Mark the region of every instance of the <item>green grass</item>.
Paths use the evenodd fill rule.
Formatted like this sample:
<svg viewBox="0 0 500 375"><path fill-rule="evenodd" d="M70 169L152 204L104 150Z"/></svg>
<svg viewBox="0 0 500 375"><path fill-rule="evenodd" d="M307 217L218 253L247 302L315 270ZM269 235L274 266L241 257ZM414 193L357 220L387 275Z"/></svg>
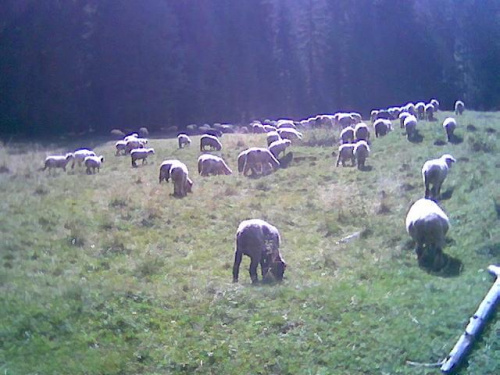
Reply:
<svg viewBox="0 0 500 375"><path fill-rule="evenodd" d="M107 159L99 174L89 176L81 169L49 175L39 170L47 153L72 151L76 145L11 144L0 147L0 213L0 374L438 374L439 369L410 366L407 361L433 363L446 357L494 280L484 269L500 260L500 166L498 141L500 113L469 112L458 118L457 134L464 142L437 146L433 142L446 139L440 123L451 113L438 113L439 122L420 122L423 143L409 143L395 122L395 130L382 138L372 139L372 152L366 164L373 169L365 172L335 166L332 130L306 130L304 142L291 147L295 159L288 168L256 180L235 175L204 178L197 176L198 136L190 148L178 150L175 139L150 139L156 153L145 166L131 169L129 157L114 157L114 141L89 143ZM451 152L457 159L442 189L452 191L452 198L441 202L452 223L444 253L462 261L460 275L433 274L419 268L403 222L410 204L424 195L420 171L425 160ZM283 284L251 286L248 271L249 259L244 257L238 285L231 282L235 232L240 221L250 218L263 218L279 228L283 238L282 253L288 265ZM495 374L500 366L500 324L494 316L469 355L463 374ZM166 158L178 158L187 164L194 182L193 193L182 199L173 198L173 184L158 184L158 166ZM222 155L235 172L237 153L248 147L265 145L265 135L224 135ZM347 243L340 240L358 231L360 235Z"/></svg>

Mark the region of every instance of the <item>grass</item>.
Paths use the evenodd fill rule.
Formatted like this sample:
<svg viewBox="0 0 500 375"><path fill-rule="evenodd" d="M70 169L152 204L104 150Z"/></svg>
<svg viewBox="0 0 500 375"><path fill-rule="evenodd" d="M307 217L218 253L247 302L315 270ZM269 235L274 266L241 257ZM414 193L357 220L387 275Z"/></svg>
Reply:
<svg viewBox="0 0 500 375"><path fill-rule="evenodd" d="M175 139L150 139L156 153L147 165L131 168L129 157L114 157L114 141L89 143L107 159L99 175L86 175L83 168L49 175L39 170L47 153L72 151L76 144L11 144L0 147L0 187L2 192L0 224L0 372L4 374L373 374L438 374L438 368L412 367L407 361L431 363L446 357L493 281L484 268L500 260L500 184L498 138L500 113L469 112L458 118L457 144L448 144L440 123L451 113L438 113L438 122L420 122L421 143L409 143L398 127L384 138L373 139L366 171L335 166L333 130L306 130L303 143L291 146L295 158L287 168L254 180L237 175L201 178L196 174L199 138L194 136L192 147L178 150ZM450 152L457 160L443 186L448 198L441 202L452 223L445 252L462 263L459 275L433 274L419 268L403 223L408 207L424 194L420 172L424 161ZM249 259L244 259L238 285L231 282L235 230L240 222L249 218L263 218L279 228L283 238L282 253L288 265L283 284L251 286L248 271ZM459 373L495 374L500 366L500 323L493 317ZM172 197L172 184L158 184L158 166L166 158L178 158L187 164L194 182L193 193L183 200ZM248 147L265 145L265 135L227 135L222 138L222 155L235 171L238 152Z"/></svg>

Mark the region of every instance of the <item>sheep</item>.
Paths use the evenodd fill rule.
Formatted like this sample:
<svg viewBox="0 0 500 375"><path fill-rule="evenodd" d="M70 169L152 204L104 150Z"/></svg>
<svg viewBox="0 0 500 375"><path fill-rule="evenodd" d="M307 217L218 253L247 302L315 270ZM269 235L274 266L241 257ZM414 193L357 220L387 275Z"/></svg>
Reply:
<svg viewBox="0 0 500 375"><path fill-rule="evenodd" d="M406 117L404 121L404 126L406 130L407 138L409 140L413 139L417 134L417 119L415 116L411 115L407 117Z"/></svg>
<svg viewBox="0 0 500 375"><path fill-rule="evenodd" d="M446 262L446 257L443 253L442 249L445 243L445 236L448 231L450 226L448 217L434 201L423 198L417 201L413 204L408 212L406 219L406 228L407 232L416 243L416 252L419 265L430 268L435 271L438 271L444 267Z"/></svg>
<svg viewBox="0 0 500 375"><path fill-rule="evenodd" d="M75 151L74 150L73 155L74 157L71 168L74 169L76 163L80 167L84 161L85 157L90 156L96 156L95 152L92 151L88 149L79 149Z"/></svg>
<svg viewBox="0 0 500 375"><path fill-rule="evenodd" d="M448 171L451 167L452 163L456 162L455 158L449 154L443 154L439 159L435 159L429 160L425 162L422 168L422 175L425 188L425 192L424 197L431 199L437 199L440 197L440 193L441 187L448 173ZM432 184L432 188L430 187Z"/></svg>
<svg viewBox="0 0 500 375"><path fill-rule="evenodd" d="M438 112L439 110L440 103L439 102L437 99L431 99L430 102L430 104L432 104L434 108L434 112Z"/></svg>
<svg viewBox="0 0 500 375"><path fill-rule="evenodd" d="M265 131L265 132L269 134L270 133L278 131L276 130L278 129L274 126L270 125L263 125L263 127Z"/></svg>
<svg viewBox="0 0 500 375"><path fill-rule="evenodd" d="M115 143L116 152L115 155L116 156L120 155L120 153L124 155L128 152L126 150L127 142L124 140L120 140Z"/></svg>
<svg viewBox="0 0 500 375"><path fill-rule="evenodd" d="M155 154L155 152L153 148L137 148L139 149L135 149L131 150L130 154L131 158L131 163L132 167L137 167L136 161L138 160L142 160L142 164L143 164L147 163L147 159L149 155L151 155Z"/></svg>
<svg viewBox="0 0 500 375"><path fill-rule="evenodd" d="M370 149L367 142L364 140L362 140L357 142L356 141L353 152L358 168L359 169L363 169L365 166L365 162L370 152Z"/></svg>
<svg viewBox="0 0 500 375"><path fill-rule="evenodd" d="M390 119L397 119L401 112L401 108L399 107L392 107L387 110L389 113L391 117Z"/></svg>
<svg viewBox="0 0 500 375"><path fill-rule="evenodd" d="M421 120L422 119L424 119L425 113L425 103L421 102L417 102L419 103L415 104L415 108L417 112L417 116L416 117Z"/></svg>
<svg viewBox="0 0 500 375"><path fill-rule="evenodd" d="M84 158L84 163L86 167L86 173L89 174L94 174L97 168L98 173L99 171L100 173L100 168L102 164L104 161L104 157L102 156L88 156Z"/></svg>
<svg viewBox="0 0 500 375"><path fill-rule="evenodd" d="M411 116L411 114L407 112L403 112L397 117L399 117L400 123L400 128L403 129L405 127L404 124L405 119L409 116Z"/></svg>
<svg viewBox="0 0 500 375"><path fill-rule="evenodd" d="M65 155L57 155L47 156L45 160L44 165L43 171L45 171L48 167L49 171L49 175L50 174L52 169L57 168L61 168L65 171L66 171L66 167L69 162L74 159L74 157L72 153L68 153Z"/></svg>
<svg viewBox="0 0 500 375"><path fill-rule="evenodd" d="M355 129L350 126L349 126L341 130L340 136L340 140L342 144L351 143L355 140L354 139Z"/></svg>
<svg viewBox="0 0 500 375"><path fill-rule="evenodd" d="M433 104L429 103L430 104L425 105L425 110L424 115L425 113L425 118L429 121L433 121L434 119L434 113L435 109Z"/></svg>
<svg viewBox="0 0 500 375"><path fill-rule="evenodd" d="M455 103L454 110L455 108L455 114L458 115L462 115L465 109L465 105L463 101L459 100L458 99Z"/></svg>
<svg viewBox="0 0 500 375"><path fill-rule="evenodd" d="M191 144L191 140L190 137L186 134L182 133L178 135L178 143L179 149L181 149L186 146L188 146Z"/></svg>
<svg viewBox="0 0 500 375"><path fill-rule="evenodd" d="M290 129L296 129L296 127L292 120L286 119L280 119L277 121L276 128L279 129L285 129L283 128Z"/></svg>
<svg viewBox="0 0 500 375"><path fill-rule="evenodd" d="M172 179L174 186L174 191L173 195L181 198L186 196L190 187L189 183L188 170L185 164L181 162L172 163L169 173L171 179Z"/></svg>
<svg viewBox="0 0 500 375"><path fill-rule="evenodd" d="M344 144L340 145L339 149L339 153L336 165L338 167L341 161L343 167L345 167L345 163L349 158L351 161L353 166L355 165L355 161L354 152L355 144L351 143L347 143L349 144Z"/></svg>
<svg viewBox="0 0 500 375"><path fill-rule="evenodd" d="M277 131L272 131L267 133L267 143L268 147L274 142L280 140L281 140L281 138Z"/></svg>
<svg viewBox="0 0 500 375"><path fill-rule="evenodd" d="M234 258L233 273L233 282L238 282L239 274L239 270L243 255L249 256L251 260L249 271L250 277L253 284L258 283L257 268L260 263L262 278L264 280L270 272L273 277L278 281L282 281L286 265L279 251L281 240L279 232L277 228L265 221L260 219L243 220L238 227L236 234L236 246Z"/></svg>
<svg viewBox="0 0 500 375"><path fill-rule="evenodd" d="M220 141L219 141L217 137L210 135L203 135L200 139L200 151L204 151L207 147L211 149L215 149L217 151L221 151L222 147L222 145Z"/></svg>
<svg viewBox="0 0 500 375"><path fill-rule="evenodd" d="M443 122L443 125L442 125L446 132L447 136L448 142L451 142L453 138L455 129L457 127L457 123L455 119L451 117L447 117Z"/></svg>
<svg viewBox="0 0 500 375"><path fill-rule="evenodd" d="M133 137L126 141L125 152L127 154L129 154L132 150L142 148L144 148L146 143L142 139L135 137Z"/></svg>
<svg viewBox="0 0 500 375"><path fill-rule="evenodd" d="M370 116L370 121L373 123L378 117L377 118L379 111L380 110L373 109L372 111L371 109Z"/></svg>
<svg viewBox="0 0 500 375"><path fill-rule="evenodd" d="M363 123L357 123L354 130L354 137L356 141L363 140L368 141L370 135L369 130L367 125Z"/></svg>
<svg viewBox="0 0 500 375"><path fill-rule="evenodd" d="M283 139L285 140L278 140L274 142L271 143L268 147L271 152L275 158L279 158L277 157L283 152L291 145L291 141L287 139Z"/></svg>
<svg viewBox="0 0 500 375"><path fill-rule="evenodd" d="M264 127L261 123L251 123L252 133L257 134L266 133L266 131Z"/></svg>
<svg viewBox="0 0 500 375"><path fill-rule="evenodd" d="M130 134L126 136L125 136L123 140L126 142L128 142L130 140L139 138L139 137L138 133L132 133Z"/></svg>
<svg viewBox="0 0 500 375"><path fill-rule="evenodd" d="M279 162L268 149L264 148L252 147L240 153L238 157L238 169L239 173L243 173L243 175L247 177L249 169L252 173L252 175L261 174L267 173L268 166L272 169L276 169L280 166ZM257 171L257 167L261 167L258 173Z"/></svg>
<svg viewBox="0 0 500 375"><path fill-rule="evenodd" d="M291 141L299 140L303 137L302 133L301 133L296 130L292 128L278 128L278 133L282 139L287 139Z"/></svg>
<svg viewBox="0 0 500 375"><path fill-rule="evenodd" d="M201 176L208 176L211 174L215 175L219 175L223 174L228 175L232 174L232 170L228 166L223 159L217 156L209 154L202 154L198 159L198 171Z"/></svg>
<svg viewBox="0 0 500 375"><path fill-rule="evenodd" d="M171 159L173 160L167 160L163 161L161 165L160 165L159 180L160 185L162 181L166 181L168 184L170 177L170 171L173 165L179 163L183 163L176 159ZM186 180L186 191L187 193L191 193L193 184L192 180L188 176Z"/></svg>
<svg viewBox="0 0 500 375"><path fill-rule="evenodd" d="M374 123L373 125L375 130L375 135L378 139L379 136L385 136L388 132L392 130L392 123L390 120L382 119L377 119Z"/></svg>
<svg viewBox="0 0 500 375"><path fill-rule="evenodd" d="M348 113L354 121L354 124L361 123L362 121L362 117L360 113L354 112Z"/></svg>
<svg viewBox="0 0 500 375"><path fill-rule="evenodd" d="M336 113L334 116L334 120L335 124L340 126L342 129L355 124L356 122L354 118L348 113Z"/></svg>

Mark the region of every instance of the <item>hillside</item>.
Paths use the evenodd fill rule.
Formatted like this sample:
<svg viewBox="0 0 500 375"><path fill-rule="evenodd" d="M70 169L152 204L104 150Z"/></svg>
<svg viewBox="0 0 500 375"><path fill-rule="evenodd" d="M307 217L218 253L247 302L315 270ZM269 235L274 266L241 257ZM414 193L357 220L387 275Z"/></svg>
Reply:
<svg viewBox="0 0 500 375"><path fill-rule="evenodd" d="M2 192L0 224L0 372L7 374L162 374L170 373L247 374L436 374L439 369L411 366L406 362L433 363L446 357L494 280L485 270L489 264L500 263L500 165L498 141L500 113L468 112L458 118L457 134L464 141L446 145L441 122L450 112L439 112L437 122L419 122L422 143L409 143L396 122L394 131L382 138L373 138L367 171L334 166L337 147L319 145L333 141L332 130L306 130L303 142L291 147L294 159L289 166L263 178L246 178L237 174L236 155L249 146L265 146L265 135L226 134L222 138L224 158L235 173L229 176L199 177L197 171L199 137L193 137L193 146L178 151L175 139L150 139L150 145L157 151L148 164L133 169L129 157L114 156L114 141L82 144L78 147L92 146L107 159L99 175L86 175L83 168L50 174L40 171L45 155L73 151L74 145L47 147L35 143L5 144L0 148L0 188ZM407 210L424 192L420 171L424 161L450 152L457 160L443 186L446 199L440 203L452 222L444 252L454 259L456 267L435 275L419 268L404 223ZM233 284L231 275L236 227L247 218L263 218L278 227L283 239L281 252L288 265L282 284L251 286L248 270L249 258L243 258L239 284ZM495 374L500 367L500 322L494 317L475 346L461 374ZM178 158L186 163L194 182L193 193L182 199L173 198L173 184L158 184L158 168L163 159ZM358 232L359 236L347 242L341 239Z"/></svg>

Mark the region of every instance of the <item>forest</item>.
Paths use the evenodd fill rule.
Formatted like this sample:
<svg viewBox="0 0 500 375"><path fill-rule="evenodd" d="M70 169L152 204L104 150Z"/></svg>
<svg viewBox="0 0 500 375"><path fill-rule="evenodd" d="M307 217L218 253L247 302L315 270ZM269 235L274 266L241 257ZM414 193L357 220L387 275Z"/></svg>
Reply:
<svg viewBox="0 0 500 375"><path fill-rule="evenodd" d="M220 122L243 123L258 119L285 117L299 119L320 113L332 113L339 110L355 110L367 115L371 109L404 104L410 101L439 99L444 109L451 109L455 99L464 100L468 108L479 110L499 110L500 86L500 1L494 0L171 0L118 1L80 0L3 0L0 10L0 135L40 136L67 133L80 134L91 131L104 134L115 128L137 128L144 125L153 131L170 126Z"/></svg>

